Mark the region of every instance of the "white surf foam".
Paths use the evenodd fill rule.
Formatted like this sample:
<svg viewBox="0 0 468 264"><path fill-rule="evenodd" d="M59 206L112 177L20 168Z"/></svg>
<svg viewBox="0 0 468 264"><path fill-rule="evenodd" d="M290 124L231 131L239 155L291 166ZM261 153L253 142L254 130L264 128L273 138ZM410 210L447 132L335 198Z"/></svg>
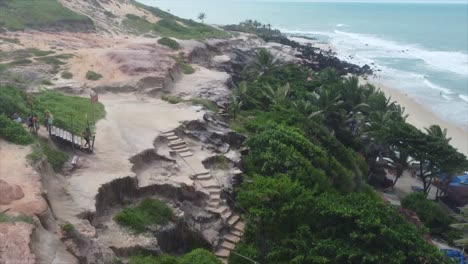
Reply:
<svg viewBox="0 0 468 264"><path fill-rule="evenodd" d="M334 26L339 27L351 27L349 25L345 24L337 24Z"/></svg>
<svg viewBox="0 0 468 264"><path fill-rule="evenodd" d="M468 103L468 96L464 95L459 95L459 98Z"/></svg>
<svg viewBox="0 0 468 264"><path fill-rule="evenodd" d="M335 36L333 36L337 42L346 43L353 46L358 49L363 50L365 49L367 54L376 58L379 57L385 57L409 59L417 59L422 60L429 66L440 71L446 71L456 73L461 75L468 76L468 54L460 52L432 51L422 48L417 45L399 43L394 41L387 40L374 36L334 30Z"/></svg>
<svg viewBox="0 0 468 264"><path fill-rule="evenodd" d="M424 84L432 89L438 90L444 93L445 94L453 94L455 93L450 90L446 88L440 86L429 81L430 80L425 79L424 82Z"/></svg>

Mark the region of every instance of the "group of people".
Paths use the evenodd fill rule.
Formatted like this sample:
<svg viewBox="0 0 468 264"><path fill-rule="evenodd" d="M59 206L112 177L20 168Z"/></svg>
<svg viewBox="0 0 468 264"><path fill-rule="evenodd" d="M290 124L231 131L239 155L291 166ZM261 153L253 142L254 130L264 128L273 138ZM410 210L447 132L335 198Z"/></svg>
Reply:
<svg viewBox="0 0 468 264"><path fill-rule="evenodd" d="M28 114L28 115L25 121L25 124L29 129L31 133L36 133L39 131L40 127L37 114ZM54 118L50 111L46 110L44 114L44 125L49 133L54 122ZM90 128L88 127L83 131L82 135L85 141L85 143L84 147L87 148L86 147L90 148L91 146L90 142L92 134ZM23 119L21 117L18 113L14 113L11 117L14 122L21 124L23 123Z"/></svg>
<svg viewBox="0 0 468 264"><path fill-rule="evenodd" d="M37 114L28 114L28 115L25 120L25 125L29 128L30 132L38 133L36 132L38 132L40 128L39 121ZM46 127L47 131L50 131L50 128L53 124L54 119L50 111L46 111L44 115L44 126ZM21 117L18 113L14 113L11 117L14 122L21 124L23 123L23 119Z"/></svg>

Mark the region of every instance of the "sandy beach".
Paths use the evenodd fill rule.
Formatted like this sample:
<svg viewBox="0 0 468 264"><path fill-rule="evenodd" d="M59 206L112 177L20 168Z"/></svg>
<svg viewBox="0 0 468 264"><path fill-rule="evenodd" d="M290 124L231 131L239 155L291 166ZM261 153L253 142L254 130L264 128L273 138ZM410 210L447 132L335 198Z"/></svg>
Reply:
<svg viewBox="0 0 468 264"><path fill-rule="evenodd" d="M454 123L444 120L428 109L410 97L401 92L395 88L390 87L378 82L379 81L370 79L368 82L374 85L386 94L387 97L391 97L393 101L398 102L403 107L405 107L405 113L409 115L407 122L422 130L434 124L440 125L442 129L447 128L447 135L453 139L450 142L452 146L458 149L462 153L468 156L468 131ZM366 82L365 80L361 79L361 81Z"/></svg>

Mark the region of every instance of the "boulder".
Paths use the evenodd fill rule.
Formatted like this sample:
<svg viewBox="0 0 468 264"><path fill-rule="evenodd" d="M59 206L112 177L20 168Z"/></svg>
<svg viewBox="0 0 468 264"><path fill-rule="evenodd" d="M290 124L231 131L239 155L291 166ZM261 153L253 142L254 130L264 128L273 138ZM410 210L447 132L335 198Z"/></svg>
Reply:
<svg viewBox="0 0 468 264"><path fill-rule="evenodd" d="M24 194L20 186L16 185L11 185L9 184L5 181L0 179L0 205L7 205L16 200L22 199L24 196Z"/></svg>

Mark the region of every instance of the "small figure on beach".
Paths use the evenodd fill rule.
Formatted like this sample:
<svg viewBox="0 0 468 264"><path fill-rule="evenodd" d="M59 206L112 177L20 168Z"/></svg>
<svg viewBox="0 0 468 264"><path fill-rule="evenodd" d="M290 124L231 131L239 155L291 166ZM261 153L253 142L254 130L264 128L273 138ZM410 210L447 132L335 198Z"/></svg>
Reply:
<svg viewBox="0 0 468 264"><path fill-rule="evenodd" d="M86 147L86 145L89 149L90 147L90 141L91 133L89 128L86 128L83 132L83 138L84 138L86 143L85 143L84 147Z"/></svg>

